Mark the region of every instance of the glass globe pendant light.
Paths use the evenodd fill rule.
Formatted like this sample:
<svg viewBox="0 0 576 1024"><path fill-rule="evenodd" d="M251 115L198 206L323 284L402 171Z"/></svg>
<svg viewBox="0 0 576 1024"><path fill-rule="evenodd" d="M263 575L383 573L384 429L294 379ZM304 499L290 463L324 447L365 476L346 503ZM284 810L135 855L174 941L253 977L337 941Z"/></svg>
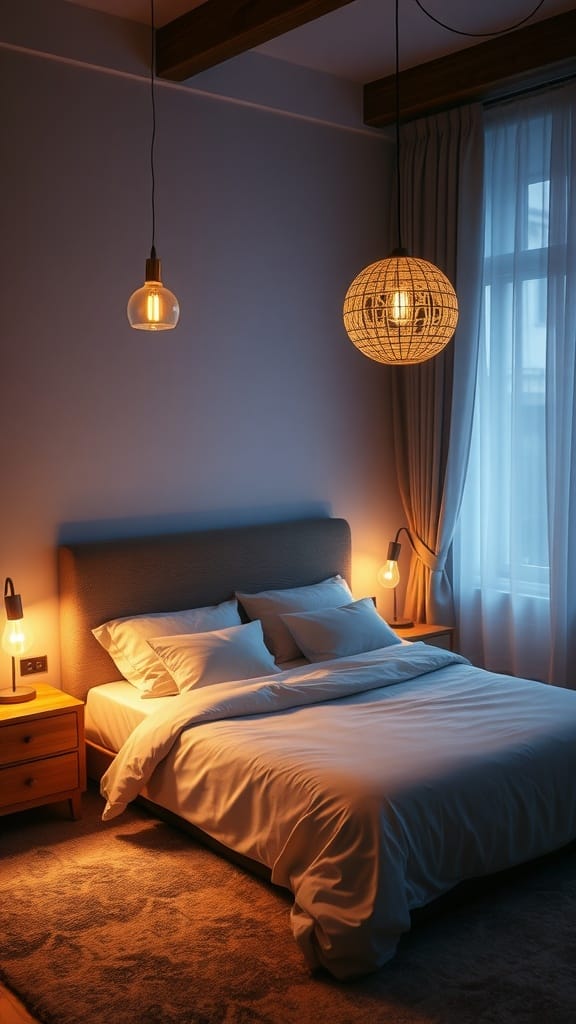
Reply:
<svg viewBox="0 0 576 1024"><path fill-rule="evenodd" d="M136 290L131 296L127 305L127 315L131 327L141 330L154 331L169 330L175 328L178 322L180 310L178 301L175 295L163 285L161 277L161 262L156 253L155 244L155 184L154 151L156 130L155 85L155 36L154 0L151 0L151 86L152 134L150 155L151 171L152 242L150 256L146 261L145 278L144 285Z"/></svg>
<svg viewBox="0 0 576 1024"><path fill-rule="evenodd" d="M343 309L344 326L352 343L367 357L384 364L407 365L419 363L430 359L443 349L453 336L458 320L458 305L455 292L448 278L432 263L409 255L401 241L399 57L399 0L395 2L395 66L396 135L397 215L398 246L388 258L375 262L363 269L351 283L345 297Z"/></svg>
<svg viewBox="0 0 576 1024"><path fill-rule="evenodd" d="M176 296L168 289L163 286L161 279L161 261L157 258L155 248L153 244L150 257L146 261L145 284L131 295L127 307L127 312L129 323L133 328L143 330L156 331L173 329L177 324L179 317L179 305Z"/></svg>

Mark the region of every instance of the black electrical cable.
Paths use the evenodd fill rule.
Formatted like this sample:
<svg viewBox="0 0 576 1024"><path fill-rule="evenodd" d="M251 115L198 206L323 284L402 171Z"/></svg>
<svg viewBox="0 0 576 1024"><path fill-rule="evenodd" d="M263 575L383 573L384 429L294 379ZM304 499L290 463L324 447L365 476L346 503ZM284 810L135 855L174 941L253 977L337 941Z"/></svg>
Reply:
<svg viewBox="0 0 576 1024"><path fill-rule="evenodd" d="M399 0L395 0L395 116L396 138L396 165L397 187L397 223L398 245L402 249L401 229L400 175L400 80L399 53ZM420 0L414 0L422 12L432 21L444 29L456 34L475 38L500 36L516 29L531 19L543 5L544 0L539 0L531 12L520 20L504 29L498 31L478 33L462 31L451 26L432 15L424 6Z"/></svg>
<svg viewBox="0 0 576 1024"><path fill-rule="evenodd" d="M400 91L399 58L399 0L395 0L395 118L396 140L396 159L397 197L397 228L398 248L402 250L401 217L401 183L400 160Z"/></svg>
<svg viewBox="0 0 576 1024"><path fill-rule="evenodd" d="M156 34L155 29L154 0L151 0L150 4L151 22L151 43L150 66L150 79L152 122L152 130L150 150L151 186L152 241L151 254L151 259L156 259L155 242L155 176L154 155L156 136L156 117L155 94L155 38Z"/></svg>
<svg viewBox="0 0 576 1024"><path fill-rule="evenodd" d="M430 13L423 5L420 0L415 0L416 4L427 17L441 27L455 34L475 38L500 36L517 29L531 19L543 5L544 0L540 0L529 14L517 22L503 29L497 31L476 33L460 30L448 25Z"/></svg>

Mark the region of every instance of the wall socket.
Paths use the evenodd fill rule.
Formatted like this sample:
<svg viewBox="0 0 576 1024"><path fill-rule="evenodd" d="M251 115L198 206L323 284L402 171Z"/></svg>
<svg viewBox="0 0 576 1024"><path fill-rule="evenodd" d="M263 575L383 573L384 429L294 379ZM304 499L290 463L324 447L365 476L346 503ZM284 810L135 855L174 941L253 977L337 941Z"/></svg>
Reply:
<svg viewBox="0 0 576 1024"><path fill-rule="evenodd" d="M20 661L20 675L23 676L45 672L47 671L47 656L37 656L37 657L22 659Z"/></svg>

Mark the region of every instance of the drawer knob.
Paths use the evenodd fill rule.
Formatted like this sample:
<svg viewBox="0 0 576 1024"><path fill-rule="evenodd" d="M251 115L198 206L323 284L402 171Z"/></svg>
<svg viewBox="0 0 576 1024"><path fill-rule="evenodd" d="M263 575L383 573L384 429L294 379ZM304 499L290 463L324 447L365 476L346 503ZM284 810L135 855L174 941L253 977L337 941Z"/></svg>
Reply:
<svg viewBox="0 0 576 1024"><path fill-rule="evenodd" d="M32 737L31 735L27 735L23 737L23 742L24 744L28 744L32 741Z"/></svg>
<svg viewBox="0 0 576 1024"><path fill-rule="evenodd" d="M37 780L33 777L28 777L30 778L27 778L25 783L27 787L31 788L35 786L37 784Z"/></svg>

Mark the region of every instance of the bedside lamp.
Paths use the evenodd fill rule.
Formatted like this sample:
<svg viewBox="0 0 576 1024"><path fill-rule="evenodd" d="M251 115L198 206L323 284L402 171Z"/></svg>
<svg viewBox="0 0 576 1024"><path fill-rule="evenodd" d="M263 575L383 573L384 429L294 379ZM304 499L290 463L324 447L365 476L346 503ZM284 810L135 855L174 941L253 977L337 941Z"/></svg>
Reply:
<svg viewBox="0 0 576 1024"><path fill-rule="evenodd" d="M395 629L409 628L413 626L413 621L406 619L398 619L397 614L397 593L396 589L400 581L400 577L398 561L401 550L401 544L397 541L402 531L406 532L411 545L412 545L410 534L406 527L401 527L397 532L394 540L389 543L386 562L379 570L377 574L378 583L385 589L393 589L394 607L393 605L394 617L389 624Z"/></svg>
<svg viewBox="0 0 576 1024"><path fill-rule="evenodd" d="M0 704L25 702L32 700L36 697L36 690L31 686L16 685L16 665L15 658L29 651L32 641L32 635L25 627L23 615L22 603L20 595L15 593L12 579L8 577L5 581L4 600L6 615L6 623L2 639L2 647L12 658L12 687L0 689Z"/></svg>

